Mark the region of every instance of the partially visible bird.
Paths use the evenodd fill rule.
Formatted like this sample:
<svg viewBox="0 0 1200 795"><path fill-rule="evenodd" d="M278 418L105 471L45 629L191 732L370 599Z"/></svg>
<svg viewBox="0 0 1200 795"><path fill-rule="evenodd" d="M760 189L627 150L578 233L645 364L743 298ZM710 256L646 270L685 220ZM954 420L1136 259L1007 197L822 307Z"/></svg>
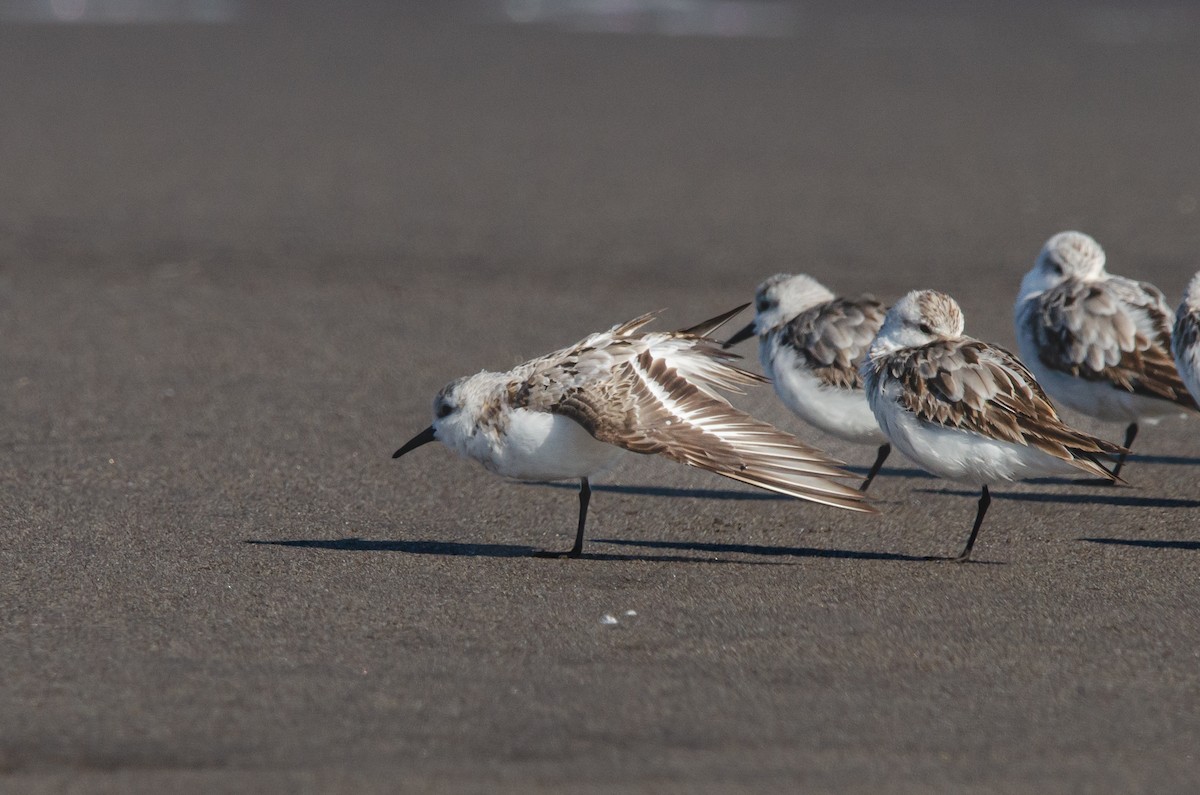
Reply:
<svg viewBox="0 0 1200 795"><path fill-rule="evenodd" d="M1032 269L1024 276L1013 315L1020 354L1049 395L1066 406L1102 420L1128 423L1123 448L1130 448L1141 422L1156 423L1164 416L1200 410L1181 380L1171 356L1170 309L1162 293L1153 285L1106 273L1104 251L1091 236L1069 230L1052 236L1044 245ZM1127 453L1121 453L1112 474L1119 475Z"/></svg>
<svg viewBox="0 0 1200 795"><path fill-rule="evenodd" d="M858 365L883 321L886 307L870 295L854 298L839 297L808 275L776 274L760 284L756 292L754 321L724 342L725 349L757 334L761 364L783 403L805 422L839 439L855 443L878 445L877 457L860 489L866 491L892 450L868 406Z"/></svg>
<svg viewBox="0 0 1200 795"><path fill-rule="evenodd" d="M916 463L935 475L982 488L974 525L958 561L968 560L990 502L989 485L1043 475L1058 475L1084 471L1111 480L1116 477L1100 464L1099 456L1123 452L1121 447L1066 426L1033 376L1015 356L1001 348L963 335L964 319L958 304L947 294L929 290L911 292L892 307L861 366L868 400L877 420L891 442Z"/></svg>
<svg viewBox="0 0 1200 795"><path fill-rule="evenodd" d="M1200 272L1198 272L1189 283L1183 299L1177 310L1172 335L1172 350L1178 373L1195 400L1200 401Z"/></svg>
<svg viewBox="0 0 1200 795"><path fill-rule="evenodd" d="M765 380L730 363L740 357L722 350L708 337L747 305L676 333L641 331L655 316L647 314L504 372L482 372L450 382L434 399L434 423L396 451L395 458L436 439L464 457L475 459L497 475L532 481L579 479L579 516L574 546L561 556L576 557L581 553L590 492L589 478L614 464L624 452L656 454L767 490L834 507L874 514L860 492L836 481L850 476L825 454L731 406L716 390L741 392L740 386Z"/></svg>

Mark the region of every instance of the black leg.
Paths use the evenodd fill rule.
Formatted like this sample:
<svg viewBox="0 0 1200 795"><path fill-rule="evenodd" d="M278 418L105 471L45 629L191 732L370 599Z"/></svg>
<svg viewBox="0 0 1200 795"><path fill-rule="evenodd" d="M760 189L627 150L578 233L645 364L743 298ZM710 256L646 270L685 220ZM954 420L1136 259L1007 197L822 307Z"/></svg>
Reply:
<svg viewBox="0 0 1200 795"><path fill-rule="evenodd" d="M959 562L965 562L969 560L972 549L991 501L988 488L985 484L982 489L982 493L979 501L977 514L974 525L965 547L961 554L955 559Z"/></svg>
<svg viewBox="0 0 1200 795"><path fill-rule="evenodd" d="M586 518L591 493L589 480L585 477L580 479L579 504L579 518L576 538L573 546L568 552L555 552L547 550L540 550L533 553L538 557L563 558L578 558L582 551Z"/></svg>
<svg viewBox="0 0 1200 795"><path fill-rule="evenodd" d="M1138 424L1135 422L1129 425L1127 429L1123 446L1128 450L1136 437L1138 430ZM1113 471L1113 476L1118 477L1126 458L1127 453L1121 453L1118 459L1115 467Z"/></svg>
<svg viewBox="0 0 1200 795"><path fill-rule="evenodd" d="M860 491L866 492L871 483L882 467L883 464L891 452L891 446L888 442L879 447L877 457L866 478L860 486Z"/></svg>
<svg viewBox="0 0 1200 795"><path fill-rule="evenodd" d="M591 493L589 480L585 477L580 479L579 504L579 516L576 540L572 548L567 554L568 557L578 557L582 551L587 511Z"/></svg>

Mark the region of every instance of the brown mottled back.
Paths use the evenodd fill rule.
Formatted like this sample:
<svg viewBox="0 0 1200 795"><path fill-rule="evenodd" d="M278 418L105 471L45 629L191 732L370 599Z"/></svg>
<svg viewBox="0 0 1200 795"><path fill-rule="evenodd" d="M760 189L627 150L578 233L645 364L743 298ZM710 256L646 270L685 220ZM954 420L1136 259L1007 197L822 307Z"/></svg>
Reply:
<svg viewBox="0 0 1200 795"><path fill-rule="evenodd" d="M837 298L801 313L786 325L782 333L781 343L791 347L801 356L808 367L822 382L830 386L846 389L862 389L864 385L857 367L883 322L886 312L883 304L869 295L856 299Z"/></svg>
<svg viewBox="0 0 1200 795"><path fill-rule="evenodd" d="M1193 410L1199 410L1179 376L1172 358L1170 310L1162 294L1152 285L1111 276L1103 286L1071 280L1047 291L1022 315L1036 342L1041 362L1048 367L1089 381L1106 382L1129 392L1170 401Z"/></svg>
<svg viewBox="0 0 1200 795"><path fill-rule="evenodd" d="M943 340L883 357L875 366L882 376L902 382L903 390L898 390L903 406L923 421L945 427L968 431L1005 441L1034 447L1063 460L1072 461L1099 474L1107 474L1099 465L1095 455L1121 452L1120 447L1071 428L1061 421L1048 397L1025 366L1012 354L1001 348L969 338Z"/></svg>

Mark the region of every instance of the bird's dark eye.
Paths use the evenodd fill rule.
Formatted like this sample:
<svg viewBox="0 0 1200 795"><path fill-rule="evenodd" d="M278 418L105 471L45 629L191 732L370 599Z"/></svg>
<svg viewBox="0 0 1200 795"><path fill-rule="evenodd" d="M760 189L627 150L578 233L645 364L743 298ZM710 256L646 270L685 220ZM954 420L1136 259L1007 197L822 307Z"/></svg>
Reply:
<svg viewBox="0 0 1200 795"><path fill-rule="evenodd" d="M770 307L770 303L766 299L762 299L756 302L756 307L757 311L762 312L767 311Z"/></svg>
<svg viewBox="0 0 1200 795"><path fill-rule="evenodd" d="M933 332L930 326L925 323L919 324L919 329L922 333L927 334L932 334Z"/></svg>
<svg viewBox="0 0 1200 795"><path fill-rule="evenodd" d="M1063 275L1063 270L1062 266L1058 263L1050 260L1049 265L1049 269L1056 275Z"/></svg>
<svg viewBox="0 0 1200 795"><path fill-rule="evenodd" d="M436 417L440 419L446 417L454 410L452 406L446 402L439 402L436 408Z"/></svg>

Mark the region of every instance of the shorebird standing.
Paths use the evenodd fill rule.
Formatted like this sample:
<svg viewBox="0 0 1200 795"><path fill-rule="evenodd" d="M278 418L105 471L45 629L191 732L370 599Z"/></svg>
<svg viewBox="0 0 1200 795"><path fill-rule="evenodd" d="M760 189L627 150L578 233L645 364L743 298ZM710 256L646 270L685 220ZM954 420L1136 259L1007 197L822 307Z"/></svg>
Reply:
<svg viewBox="0 0 1200 795"><path fill-rule="evenodd" d="M579 514L574 546L561 556L576 557L581 553L590 492L589 478L612 465L625 452L656 454L767 490L839 508L874 513L859 491L835 481L852 476L825 454L731 406L715 389L741 393L740 385L765 382L763 378L730 364L738 356L724 351L709 336L747 305L685 330L673 332L642 332L654 316L647 314L505 372L483 372L451 382L435 397L433 424L396 451L394 458L438 439L462 456L477 460L494 473L523 481L580 479Z"/></svg>
<svg viewBox="0 0 1200 795"><path fill-rule="evenodd" d="M1198 272L1189 283L1183 299L1177 311L1172 336L1172 350L1178 373L1186 384L1193 398L1200 402L1200 272Z"/></svg>
<svg viewBox="0 0 1200 795"><path fill-rule="evenodd" d="M854 443L879 445L877 457L860 489L865 492L892 450L868 405L858 366L884 320L885 306L871 296L849 298L837 297L809 275L777 274L762 282L756 290L755 320L724 343L727 348L756 334L759 338L760 361L778 396L791 411L807 423L837 438Z"/></svg>
<svg viewBox="0 0 1200 795"><path fill-rule="evenodd" d="M1085 471L1111 480L1116 477L1100 464L1098 456L1122 452L1122 448L1066 426L1030 372L1016 357L1001 348L963 335L964 319L958 304L950 297L937 291L912 291L891 308L861 367L869 403L885 435L906 455L932 474L982 488L975 521L959 562L968 560L990 502L989 485L1031 477Z"/></svg>
<svg viewBox="0 0 1200 795"><path fill-rule="evenodd" d="M1196 400L1188 393L1172 361L1170 338L1170 309L1161 291L1152 285L1106 273L1104 251L1091 236L1069 230L1052 236L1043 247L1033 267L1023 279L1013 315L1020 354L1049 394L1064 405L1099 419L1128 423L1123 447L1129 448L1137 435L1139 422L1157 423L1163 416L1198 410ZM1112 474L1119 475L1127 454L1121 453Z"/></svg>

